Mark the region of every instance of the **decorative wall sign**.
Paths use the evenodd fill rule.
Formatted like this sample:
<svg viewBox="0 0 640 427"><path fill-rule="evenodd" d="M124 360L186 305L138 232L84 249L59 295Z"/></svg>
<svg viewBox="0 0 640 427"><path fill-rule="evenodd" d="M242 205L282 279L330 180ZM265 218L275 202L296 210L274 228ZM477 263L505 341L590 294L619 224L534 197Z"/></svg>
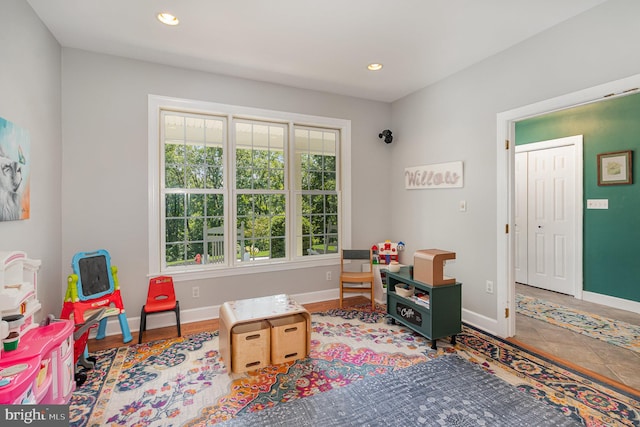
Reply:
<svg viewBox="0 0 640 427"><path fill-rule="evenodd" d="M598 178L598 186L608 185L627 184L632 184L632 151L620 151L598 154L597 156Z"/></svg>
<svg viewBox="0 0 640 427"><path fill-rule="evenodd" d="M463 187L463 161L445 163L405 168L405 189L424 189L447 188L459 188Z"/></svg>
<svg viewBox="0 0 640 427"><path fill-rule="evenodd" d="M0 117L0 221L7 221L25 219L30 217L30 143L28 131Z"/></svg>

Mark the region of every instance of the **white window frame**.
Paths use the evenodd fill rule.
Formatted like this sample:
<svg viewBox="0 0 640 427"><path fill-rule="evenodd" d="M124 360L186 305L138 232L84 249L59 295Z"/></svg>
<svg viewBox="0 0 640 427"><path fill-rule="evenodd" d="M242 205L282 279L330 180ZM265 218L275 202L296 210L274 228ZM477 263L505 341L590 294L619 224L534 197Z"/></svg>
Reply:
<svg viewBox="0 0 640 427"><path fill-rule="evenodd" d="M254 120L276 121L288 124L290 146L293 146L295 126L325 127L338 130L340 134L339 159L337 166L340 185L338 192L339 216L340 230L338 230L340 247L351 247L351 178L349 165L351 164L351 121L349 120L254 108L154 95L148 95L148 188L149 276L164 274L171 274L175 281L199 279L295 269L339 264L340 253L320 256L296 256L289 251L293 250L290 243L295 239L295 229L290 225L296 219L290 202L287 221L287 259L268 263L233 263L229 266L222 267L218 266L165 271L161 267L161 223L163 216L161 209L162 203L160 190L161 164L162 157L160 140L161 126L160 116L161 110L170 109L186 112L226 116L228 129L232 129L233 120L238 118ZM231 203L227 202L226 236L234 237L229 227L235 228L235 214L231 209ZM228 185L233 182L235 173L225 162L225 173ZM294 188L291 182L293 174L285 172L289 177L289 189ZM293 165L287 165L289 170Z"/></svg>

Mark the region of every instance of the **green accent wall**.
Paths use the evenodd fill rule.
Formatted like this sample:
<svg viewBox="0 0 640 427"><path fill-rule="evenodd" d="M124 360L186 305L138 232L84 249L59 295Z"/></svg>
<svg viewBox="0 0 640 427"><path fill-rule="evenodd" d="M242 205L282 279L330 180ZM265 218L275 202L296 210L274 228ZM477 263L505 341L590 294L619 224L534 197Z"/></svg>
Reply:
<svg viewBox="0 0 640 427"><path fill-rule="evenodd" d="M634 94L559 111L529 119L516 123L516 145L525 144L575 135L583 135L584 190L583 245L583 260L584 290L629 300L640 302L640 188L638 172L638 165L640 154L640 94ZM632 173L634 183L630 185L597 186L597 153L633 150ZM587 199L608 199L609 210L586 209Z"/></svg>

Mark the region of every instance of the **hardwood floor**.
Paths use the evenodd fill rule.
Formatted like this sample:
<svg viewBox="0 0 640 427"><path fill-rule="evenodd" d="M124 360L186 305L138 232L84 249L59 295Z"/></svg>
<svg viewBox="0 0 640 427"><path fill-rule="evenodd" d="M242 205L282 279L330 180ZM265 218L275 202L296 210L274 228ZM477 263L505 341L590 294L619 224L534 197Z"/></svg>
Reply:
<svg viewBox="0 0 640 427"><path fill-rule="evenodd" d="M88 347L91 352L94 352L110 348L133 345L138 343L138 333L132 332L133 340L128 343L124 344L120 334L108 336L101 340L91 339L88 340ZM182 323L181 330L183 336L205 331L217 330L219 326L218 318L214 319L189 323ZM160 328L146 331L143 337L143 342L151 341L176 337L177 333L175 325L170 327ZM339 308L339 299L315 303L303 304L306 309L310 312L316 312ZM371 300L362 296L357 296L344 299L345 307L361 304L369 304Z"/></svg>

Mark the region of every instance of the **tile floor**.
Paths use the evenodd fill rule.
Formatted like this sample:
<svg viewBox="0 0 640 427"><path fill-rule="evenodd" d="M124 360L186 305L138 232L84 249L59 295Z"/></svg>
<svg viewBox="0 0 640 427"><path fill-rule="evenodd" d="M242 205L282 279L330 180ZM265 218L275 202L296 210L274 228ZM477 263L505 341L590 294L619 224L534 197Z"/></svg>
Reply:
<svg viewBox="0 0 640 427"><path fill-rule="evenodd" d="M516 334L513 338L525 344L532 346L633 388L640 391L640 353L617 346L541 321L517 313L516 322ZM516 283L516 292L521 294L538 298L602 316L640 326L640 314L579 300L574 297Z"/></svg>

